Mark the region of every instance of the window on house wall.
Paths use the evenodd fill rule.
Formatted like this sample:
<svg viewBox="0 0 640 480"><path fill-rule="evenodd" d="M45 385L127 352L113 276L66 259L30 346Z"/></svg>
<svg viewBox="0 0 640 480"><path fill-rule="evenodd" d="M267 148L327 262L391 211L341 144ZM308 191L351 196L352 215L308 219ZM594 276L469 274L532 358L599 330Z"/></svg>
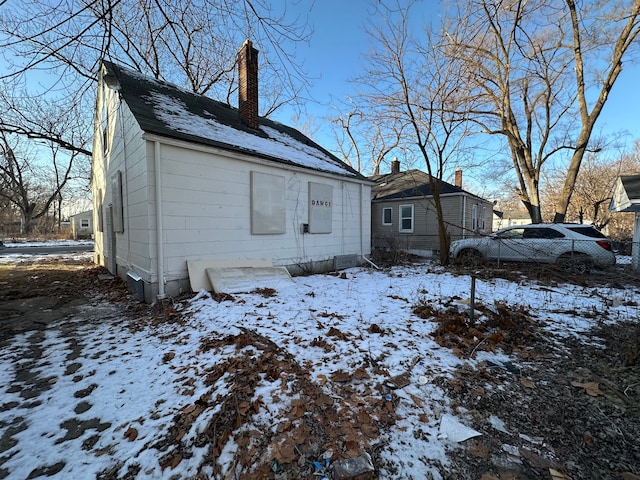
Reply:
<svg viewBox="0 0 640 480"><path fill-rule="evenodd" d="M105 101L106 95L103 94L103 100L101 120L102 136L102 144L103 154L106 155L108 151L109 141L108 143L109 114L107 105ZM107 90L105 86L105 92Z"/></svg>
<svg viewBox="0 0 640 480"><path fill-rule="evenodd" d="M285 214L286 201L285 200L285 177L252 171L251 176L251 233L255 235L259 235L282 234L286 233Z"/></svg>
<svg viewBox="0 0 640 480"><path fill-rule="evenodd" d="M473 203L472 208L472 230L475 231L478 229L478 205Z"/></svg>
<svg viewBox="0 0 640 480"><path fill-rule="evenodd" d="M472 229L475 231L484 231L486 226L486 206L481 204L472 204Z"/></svg>
<svg viewBox="0 0 640 480"><path fill-rule="evenodd" d="M382 225L386 225L387 226L392 225L392 208L390 207L384 207L382 210Z"/></svg>
<svg viewBox="0 0 640 480"><path fill-rule="evenodd" d="M399 219L400 217L399 231L403 233L413 233L414 225L414 205L399 205Z"/></svg>
<svg viewBox="0 0 640 480"><path fill-rule="evenodd" d="M81 219L81 228L89 228L89 220L87 219Z"/></svg>

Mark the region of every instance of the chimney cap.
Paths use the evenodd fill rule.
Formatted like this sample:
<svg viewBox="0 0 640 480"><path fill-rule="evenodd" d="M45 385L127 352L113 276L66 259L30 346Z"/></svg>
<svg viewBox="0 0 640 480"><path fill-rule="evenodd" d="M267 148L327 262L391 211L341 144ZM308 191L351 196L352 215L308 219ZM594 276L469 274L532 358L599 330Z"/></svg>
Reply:
<svg viewBox="0 0 640 480"><path fill-rule="evenodd" d="M391 162L391 173L400 173L400 162L397 157L394 157Z"/></svg>

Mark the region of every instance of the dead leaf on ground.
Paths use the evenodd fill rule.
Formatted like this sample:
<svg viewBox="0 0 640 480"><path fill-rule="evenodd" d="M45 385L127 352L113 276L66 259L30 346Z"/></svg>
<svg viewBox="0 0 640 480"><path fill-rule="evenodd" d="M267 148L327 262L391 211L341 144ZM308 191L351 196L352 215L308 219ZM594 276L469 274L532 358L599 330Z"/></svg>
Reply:
<svg viewBox="0 0 640 480"><path fill-rule="evenodd" d="M549 472L552 480L572 480L567 476L561 472L551 468L549 468Z"/></svg>
<svg viewBox="0 0 640 480"><path fill-rule="evenodd" d="M347 382L351 380L351 376L347 373L341 370L331 373L331 377L330 377L333 382Z"/></svg>
<svg viewBox="0 0 640 480"><path fill-rule="evenodd" d="M632 473L630 472L624 472L619 475L624 479L622 480L640 480L640 476Z"/></svg>
<svg viewBox="0 0 640 480"><path fill-rule="evenodd" d="M387 385L393 388L397 389L407 387L410 383L410 378L408 373L404 373L390 378L386 381Z"/></svg>
<svg viewBox="0 0 640 480"><path fill-rule="evenodd" d="M523 377L521 377L520 380L520 382L524 387L534 389L536 386L534 382L530 380Z"/></svg>
<svg viewBox="0 0 640 480"><path fill-rule="evenodd" d="M133 441L137 439L138 433L137 429L133 428L134 427L130 427L125 431L124 436L126 438L130 441Z"/></svg>
<svg viewBox="0 0 640 480"><path fill-rule="evenodd" d="M370 379L371 377L370 376L364 367L359 367L353 372L353 376L357 379L361 380L366 379Z"/></svg>
<svg viewBox="0 0 640 480"><path fill-rule="evenodd" d="M470 444L468 448L471 455L478 458L484 459L488 459L490 454L490 450L487 446L480 442L475 441Z"/></svg>
<svg viewBox="0 0 640 480"><path fill-rule="evenodd" d="M580 388L584 388L587 394L595 397L604 394L599 388L599 384L595 382L579 383L581 382L572 381L571 384L572 386Z"/></svg>
<svg viewBox="0 0 640 480"><path fill-rule="evenodd" d="M530 450L520 447L519 452L521 455L532 467L540 469L550 468L554 466L554 462Z"/></svg>
<svg viewBox="0 0 640 480"><path fill-rule="evenodd" d="M165 468L169 468L173 469L178 466L182 459L182 455L178 453L172 456L165 460L160 462L161 469L164 470Z"/></svg>
<svg viewBox="0 0 640 480"><path fill-rule="evenodd" d="M497 477L489 473L484 473L481 478L480 480L500 480L499 477Z"/></svg>

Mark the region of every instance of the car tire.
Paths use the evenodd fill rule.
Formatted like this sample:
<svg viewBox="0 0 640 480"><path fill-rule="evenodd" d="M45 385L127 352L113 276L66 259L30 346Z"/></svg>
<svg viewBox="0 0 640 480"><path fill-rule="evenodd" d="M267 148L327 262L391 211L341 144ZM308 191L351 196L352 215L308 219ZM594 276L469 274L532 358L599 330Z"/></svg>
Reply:
<svg viewBox="0 0 640 480"><path fill-rule="evenodd" d="M564 270L576 274L586 274L590 272L593 267L593 261L588 255L580 253L573 253L569 252L558 256L557 265Z"/></svg>
<svg viewBox="0 0 640 480"><path fill-rule="evenodd" d="M483 264L483 259L482 254L478 251L474 249L464 249L458 253L456 259L456 263L461 266L469 268L474 268L478 267Z"/></svg>

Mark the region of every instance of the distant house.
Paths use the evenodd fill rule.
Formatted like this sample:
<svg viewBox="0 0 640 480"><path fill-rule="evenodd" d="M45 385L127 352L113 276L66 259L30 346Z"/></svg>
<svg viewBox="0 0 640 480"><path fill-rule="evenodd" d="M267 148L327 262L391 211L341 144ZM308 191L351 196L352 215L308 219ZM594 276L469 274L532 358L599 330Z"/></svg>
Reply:
<svg viewBox="0 0 640 480"><path fill-rule="evenodd" d="M440 249L437 217L430 186L430 176L426 173L416 169L400 171L400 162L395 158L392 162L391 173L369 177L377 183L372 189L371 226L372 232L372 243L375 248L397 248L424 256L436 255ZM492 202L470 193L462 189L462 170L456 170L456 186L441 180L441 195L444 217L451 240L482 234L489 234L492 230Z"/></svg>
<svg viewBox="0 0 640 480"><path fill-rule="evenodd" d="M610 212L635 212L632 246L632 267L635 269L640 269L640 175L625 175L617 178L609 208Z"/></svg>
<svg viewBox="0 0 640 480"><path fill-rule="evenodd" d="M92 169L95 233L95 261L121 277L143 283L144 297L147 301L190 290L188 261L211 259L251 266L266 259L275 266L285 266L293 273L332 269L337 258L348 256L360 262L370 251L370 194L372 183L326 150L295 129L258 116L258 53L247 40L239 52L239 108L234 108L201 95L194 94L106 61L102 63L99 75Z"/></svg>
<svg viewBox="0 0 640 480"><path fill-rule="evenodd" d="M531 218L527 211L516 209L511 209L503 211L493 210L493 230L495 231L499 229L514 226L531 224Z"/></svg>
<svg viewBox="0 0 640 480"><path fill-rule="evenodd" d="M87 238L91 238L93 234L93 210L89 210L77 214L70 217L70 225L72 234L74 239Z"/></svg>

